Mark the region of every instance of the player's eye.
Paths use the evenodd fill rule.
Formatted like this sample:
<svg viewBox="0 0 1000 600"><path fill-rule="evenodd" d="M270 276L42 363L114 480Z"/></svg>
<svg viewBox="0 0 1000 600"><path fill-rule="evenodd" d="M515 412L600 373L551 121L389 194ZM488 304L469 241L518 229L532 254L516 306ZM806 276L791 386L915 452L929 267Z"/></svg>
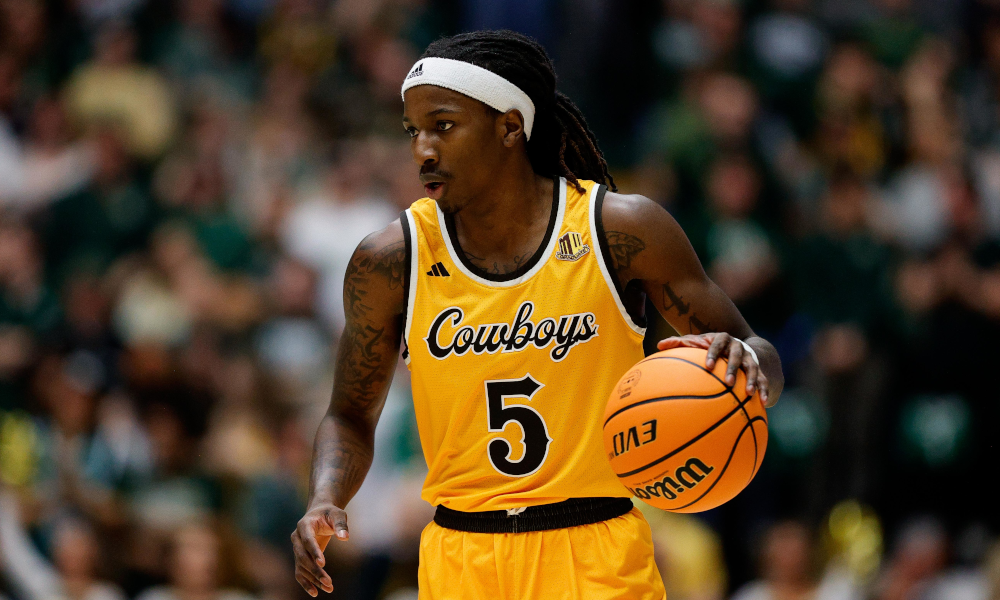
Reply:
<svg viewBox="0 0 1000 600"><path fill-rule="evenodd" d="M445 121L438 121L437 126L439 131L446 131L450 129L454 124L453 122Z"/></svg>
<svg viewBox="0 0 1000 600"><path fill-rule="evenodd" d="M406 127L405 130L409 136L409 137L413 138L417 136L418 132L416 128L411 126L410 127Z"/></svg>

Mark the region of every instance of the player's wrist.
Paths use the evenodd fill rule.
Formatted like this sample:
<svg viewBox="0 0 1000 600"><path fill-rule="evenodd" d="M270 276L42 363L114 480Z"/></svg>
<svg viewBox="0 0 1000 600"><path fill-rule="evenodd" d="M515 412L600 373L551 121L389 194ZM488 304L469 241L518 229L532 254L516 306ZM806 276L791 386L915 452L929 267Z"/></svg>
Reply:
<svg viewBox="0 0 1000 600"><path fill-rule="evenodd" d="M315 493L310 499L307 505L307 512L319 509L327 509L331 507L336 508L342 508L337 503L333 494L326 492L322 493Z"/></svg>
<svg viewBox="0 0 1000 600"><path fill-rule="evenodd" d="M742 345L744 349L752 358L758 367L760 366L760 362L758 357L754 349L745 341L734 337L733 339L737 341Z"/></svg>

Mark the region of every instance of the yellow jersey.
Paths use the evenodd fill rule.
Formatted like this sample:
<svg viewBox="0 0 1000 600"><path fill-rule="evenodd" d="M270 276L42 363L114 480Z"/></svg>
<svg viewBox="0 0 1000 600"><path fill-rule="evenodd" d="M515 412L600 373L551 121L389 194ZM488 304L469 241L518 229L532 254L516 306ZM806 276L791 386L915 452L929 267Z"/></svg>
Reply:
<svg viewBox="0 0 1000 600"><path fill-rule="evenodd" d="M548 230L538 252L516 272L505 276L487 274L470 263L459 246L452 222L429 197L416 202L402 214L404 234L410 257L403 355L412 373L412 391L421 444L429 470L421 495L429 503L463 511L507 510L582 497L631 497L611 469L603 445L602 426L606 402L618 378L642 358L643 327L632 319L622 304L603 235L600 210L606 187L582 180L583 194L561 177L556 183Z"/></svg>

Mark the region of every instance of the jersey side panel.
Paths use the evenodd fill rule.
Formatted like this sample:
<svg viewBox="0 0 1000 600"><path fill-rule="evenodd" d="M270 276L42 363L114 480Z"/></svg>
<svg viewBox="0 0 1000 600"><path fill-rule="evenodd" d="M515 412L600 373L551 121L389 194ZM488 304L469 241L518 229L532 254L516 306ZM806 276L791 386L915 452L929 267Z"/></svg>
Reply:
<svg viewBox="0 0 1000 600"><path fill-rule="evenodd" d="M458 287L449 285L451 274L457 271L449 256L437 225L436 203L431 199L425 198L416 202L407 210L412 226L413 236L411 282L411 291L408 309L408 320L404 342L408 350L409 358L407 364L411 372L411 383L421 447L428 465L437 454L447 434L447 426L453 419L462 417L453 413L454 405L439 400L453 392L450 388L434 376L435 365L419 360L414 364L412 346L416 345L418 352L424 352L425 346L422 338L426 333L425 318L432 305L457 301L463 304L462 290ZM441 266L448 272L450 276L443 276ZM439 265L435 276L434 265Z"/></svg>

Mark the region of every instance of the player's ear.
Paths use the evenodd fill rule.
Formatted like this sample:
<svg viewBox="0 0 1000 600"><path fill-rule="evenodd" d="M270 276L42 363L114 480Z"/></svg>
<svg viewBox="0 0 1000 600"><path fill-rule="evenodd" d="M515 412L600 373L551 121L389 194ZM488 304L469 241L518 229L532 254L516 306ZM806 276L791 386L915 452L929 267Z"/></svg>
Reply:
<svg viewBox="0 0 1000 600"><path fill-rule="evenodd" d="M498 124L504 145L509 148L514 146L517 142L524 134L524 128L523 117L519 111L515 109L511 109L505 113L501 114L498 120Z"/></svg>

